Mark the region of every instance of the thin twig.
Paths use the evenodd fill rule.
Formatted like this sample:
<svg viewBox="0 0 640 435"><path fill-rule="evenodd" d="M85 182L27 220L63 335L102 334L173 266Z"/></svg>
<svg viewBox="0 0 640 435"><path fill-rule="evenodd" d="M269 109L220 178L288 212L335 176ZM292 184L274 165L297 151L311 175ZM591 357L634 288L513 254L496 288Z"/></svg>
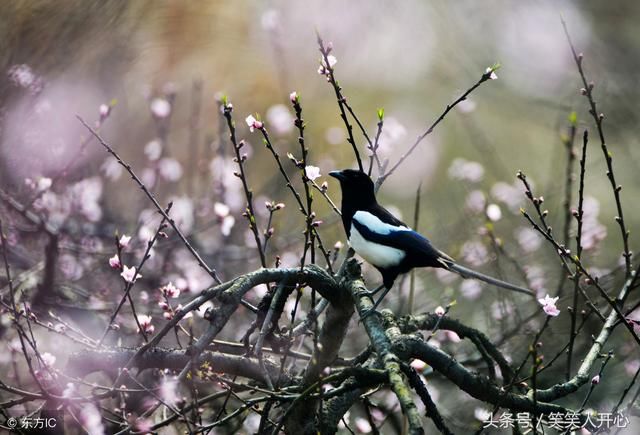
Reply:
<svg viewBox="0 0 640 435"><path fill-rule="evenodd" d="M165 219L163 218L153 236L147 243L146 249L135 271L133 278L129 281L125 281L125 288L124 293L118 305L112 314L106 327L97 344L97 348L101 346L108 333L111 329L114 321L125 301L129 300L137 327L144 340L147 341L147 337L144 328L140 325L133 301L130 295L130 292L133 287L138 276L145 263L150 257L150 253L159 235L165 226ZM164 213L168 215L173 204L169 203Z"/></svg>
<svg viewBox="0 0 640 435"><path fill-rule="evenodd" d="M348 119L345 109L346 98L342 95L342 90L335 78L333 68L329 61L328 57L332 47L325 47L324 43L319 33L317 35L317 40L322 58L322 64L321 68L323 68L328 81L333 86L341 116L347 130L347 140L352 147L355 156L357 161L359 170L364 172L364 169L360 155L353 136L353 128Z"/></svg>
<svg viewBox="0 0 640 435"><path fill-rule="evenodd" d="M584 130L582 152L580 162L580 173L578 199L578 208L575 215L577 221L576 244L576 257L581 260L582 252L582 241L583 217L584 211L583 207L584 201L584 185L586 169L586 160L588 140L588 131ZM580 271L577 267L572 277L574 284L574 289L572 306L569 345L567 353L566 380L569 380L571 376L571 369L574 343L576 335L576 320L577 316L580 290L579 287Z"/></svg>
<svg viewBox="0 0 640 435"><path fill-rule="evenodd" d="M606 175L611 185L617 209L617 215L615 219L620 228L624 249L623 255L625 262L626 273L624 277L629 278L632 273L632 267L631 260L632 254L629 247L629 232L626 227L623 214L622 203L620 193L622 186L616 183L613 165L613 157L606 144L603 126L604 114L599 112L593 94L594 84L588 82L582 64L583 58L582 53L578 54L573 44L565 21L561 18L562 24L575 62L584 87L581 90L587 99L590 107L589 113L594 119L597 129L602 151L604 155L607 167Z"/></svg>
<svg viewBox="0 0 640 435"><path fill-rule="evenodd" d="M187 249L196 260L199 266L207 272L214 280L218 285L222 282L215 269L209 267L200 256L183 234L176 224L174 220L167 215L154 196L142 182L132 169L130 165L124 162L111 146L106 143L98 133L79 116L77 116L78 120L94 135L99 142L118 162L124 168L153 204L156 209L171 226Z"/></svg>
<svg viewBox="0 0 640 435"><path fill-rule="evenodd" d="M496 68L489 68L474 85L464 92L461 96L451 103L447 105L445 109L442 113L425 132L418 136L414 143L409 148L389 170L379 176L375 184L377 189L382 185L387 178L395 172L398 168L413 152L424 139L433 132L435 128L457 104L463 101L476 89L483 83L491 79Z"/></svg>
<svg viewBox="0 0 640 435"><path fill-rule="evenodd" d="M241 180L247 204L245 213L242 214L248 219L249 227L253 235L259 255L262 267L267 267L265 252L260 238L256 214L254 210L253 199L253 193L249 187L244 166L247 156L240 153L240 149L244 146L244 141L237 142L235 124L232 117L233 106L225 99L222 103L222 108L224 116L226 120L229 131L229 136L236 156L235 160L238 165L239 171L233 173Z"/></svg>

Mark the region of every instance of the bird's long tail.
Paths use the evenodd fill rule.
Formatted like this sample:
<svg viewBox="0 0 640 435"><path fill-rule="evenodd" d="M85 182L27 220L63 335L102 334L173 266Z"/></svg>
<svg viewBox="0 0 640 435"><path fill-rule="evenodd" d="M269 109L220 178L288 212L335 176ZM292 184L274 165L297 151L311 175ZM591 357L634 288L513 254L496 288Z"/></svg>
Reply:
<svg viewBox="0 0 640 435"><path fill-rule="evenodd" d="M473 278L491 284L495 286L529 295L534 297L537 295L532 290L505 282L462 266L452 261L447 261L446 264L449 270L453 271L459 274L462 278L466 279Z"/></svg>

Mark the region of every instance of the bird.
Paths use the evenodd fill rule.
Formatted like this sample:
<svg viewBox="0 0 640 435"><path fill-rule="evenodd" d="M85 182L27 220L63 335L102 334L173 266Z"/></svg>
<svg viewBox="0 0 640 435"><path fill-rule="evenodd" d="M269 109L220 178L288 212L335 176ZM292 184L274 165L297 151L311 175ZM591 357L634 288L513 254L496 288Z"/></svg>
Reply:
<svg viewBox="0 0 640 435"><path fill-rule="evenodd" d="M383 285L372 291L363 292L373 300L373 295L384 288L384 291L367 314L373 313L391 289L398 276L419 267L442 268L456 273L465 279L477 279L498 287L527 294L535 297L535 293L526 288L505 282L460 265L451 257L432 245L429 239L412 229L377 202L373 180L361 170L345 169L328 172L330 176L335 178L339 181L342 193L341 208L341 215L348 242L355 252L379 271L382 275Z"/></svg>

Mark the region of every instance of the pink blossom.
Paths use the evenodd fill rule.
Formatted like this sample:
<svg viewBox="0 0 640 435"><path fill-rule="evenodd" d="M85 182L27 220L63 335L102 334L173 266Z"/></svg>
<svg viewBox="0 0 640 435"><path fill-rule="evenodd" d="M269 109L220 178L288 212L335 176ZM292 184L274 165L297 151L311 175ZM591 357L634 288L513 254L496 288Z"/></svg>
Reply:
<svg viewBox="0 0 640 435"><path fill-rule="evenodd" d="M70 398L75 394L76 390L75 385L72 383L70 382L66 384L66 388L63 390L62 397L69 399Z"/></svg>
<svg viewBox="0 0 640 435"><path fill-rule="evenodd" d="M481 181L484 175L484 168L480 163L460 158L455 158L448 169L448 174L451 179L466 181L473 183Z"/></svg>
<svg viewBox="0 0 640 435"><path fill-rule="evenodd" d="M306 166L305 171L306 176L312 181L313 181L320 177L321 176L320 172L320 168L313 166Z"/></svg>
<svg viewBox="0 0 640 435"><path fill-rule="evenodd" d="M138 238L143 241L147 242L149 241L154 237L155 233L155 229L148 225L141 225L138 232Z"/></svg>
<svg viewBox="0 0 640 435"><path fill-rule="evenodd" d="M551 298L548 294L543 298L538 300L546 314L554 317L560 315L560 311L555 305L559 298L560 297Z"/></svg>
<svg viewBox="0 0 640 435"><path fill-rule="evenodd" d="M466 199L465 204L466 208L473 213L478 213L482 212L485 208L486 200L485 196L483 192L479 190L474 190L469 193Z"/></svg>
<svg viewBox="0 0 640 435"><path fill-rule="evenodd" d="M31 189L35 189L36 188L36 184L33 179L29 178L25 178L24 181L25 186L26 186Z"/></svg>
<svg viewBox="0 0 640 435"><path fill-rule="evenodd" d="M410 366L419 372L420 372L424 371L427 367L427 365L424 361L417 359L415 359L411 361Z"/></svg>
<svg viewBox="0 0 640 435"><path fill-rule="evenodd" d="M478 281L474 280L463 280L460 286L460 291L464 297L470 300L474 300L478 298L482 293L482 286Z"/></svg>
<svg viewBox="0 0 640 435"><path fill-rule="evenodd" d="M39 192L43 192L47 190L51 187L52 183L52 179L47 177L41 177L38 179L37 186L36 185L38 193Z"/></svg>
<svg viewBox="0 0 640 435"><path fill-rule="evenodd" d="M600 203L596 198L588 196L584 198L584 204L583 208L584 212L583 221L583 228L581 242L584 250L590 250L595 249L601 241L605 239L607 235L607 228L598 221L598 217L600 209Z"/></svg>
<svg viewBox="0 0 640 435"><path fill-rule="evenodd" d="M96 223L102 216L102 211L99 203L102 195L103 187L103 180L99 177L95 176L95 177L86 178L70 186L68 193L72 202L72 207L76 208L84 216L89 220Z"/></svg>
<svg viewBox="0 0 640 435"><path fill-rule="evenodd" d="M322 75L326 75L329 74L329 69L332 69L333 67L337 62L337 61L336 57L332 55L328 55L327 57L328 65L328 69L324 57L321 61L321 64L318 69L318 74Z"/></svg>
<svg viewBox="0 0 640 435"><path fill-rule="evenodd" d="M129 245L131 240L131 236L123 235L120 238L118 243L119 243L120 248L127 248Z"/></svg>
<svg viewBox="0 0 640 435"><path fill-rule="evenodd" d="M53 367L55 363L57 358L53 355L47 352L45 352L40 355L45 366L49 367Z"/></svg>
<svg viewBox="0 0 640 435"><path fill-rule="evenodd" d="M163 295L168 298L175 298L179 297L181 291L171 282L168 283L168 284L164 286L160 289Z"/></svg>
<svg viewBox="0 0 640 435"><path fill-rule="evenodd" d="M434 311L434 312L437 316L441 317L445 315L446 311L442 306L438 306Z"/></svg>
<svg viewBox="0 0 640 435"><path fill-rule="evenodd" d="M85 429L92 435L104 435L105 431L104 427L102 423L102 417L99 410L94 404L89 402L83 405L80 414L80 421Z"/></svg>
<svg viewBox="0 0 640 435"><path fill-rule="evenodd" d="M106 178L112 181L119 179L123 172L123 168L115 157L109 156L104 161L100 168L104 174Z"/></svg>
<svg viewBox="0 0 640 435"><path fill-rule="evenodd" d="M173 407L180 399L179 395L177 390L178 384L177 380L164 378L161 383L160 390L160 396L164 402Z"/></svg>
<svg viewBox="0 0 640 435"><path fill-rule="evenodd" d="M600 383L600 375L598 374L592 378L591 383L594 385L596 385Z"/></svg>
<svg viewBox="0 0 640 435"><path fill-rule="evenodd" d="M397 147L407 134L407 129L396 117L390 116L386 116L384 120L384 128L380 136L379 147L377 150L377 154L383 158L387 158L398 152ZM373 152L369 149L369 155ZM345 134L342 131L341 134Z"/></svg>
<svg viewBox="0 0 640 435"><path fill-rule="evenodd" d="M123 270L121 274L120 274L126 282L133 283L139 278L143 275L137 274L136 273L136 267L134 266L130 268L128 266L124 265L123 266Z"/></svg>
<svg viewBox="0 0 640 435"><path fill-rule="evenodd" d="M53 108L51 103L49 99L43 98L39 100L38 100L34 108L35 113L41 117L42 117L49 114Z"/></svg>
<svg viewBox="0 0 640 435"><path fill-rule="evenodd" d="M147 143L144 148L144 152L148 159L152 161L158 160L162 154L162 144L159 139L154 139Z"/></svg>
<svg viewBox="0 0 640 435"><path fill-rule="evenodd" d="M509 318L513 315L514 311L514 306L512 303L499 301L494 301L491 306L491 314L494 319L499 320Z"/></svg>
<svg viewBox="0 0 640 435"><path fill-rule="evenodd" d="M235 219L234 217L229 215L223 218L220 228L222 235L227 236L231 235L230 234L231 230L235 224Z"/></svg>
<svg viewBox="0 0 640 435"><path fill-rule="evenodd" d="M140 178L143 184L147 187L152 187L155 185L156 181L156 172L151 168L145 168L141 171Z"/></svg>
<svg viewBox="0 0 640 435"><path fill-rule="evenodd" d="M117 254L116 253L113 257L109 258L109 264L111 268L116 269L120 269L121 267L121 263L119 258Z"/></svg>
<svg viewBox="0 0 640 435"><path fill-rule="evenodd" d="M245 121L249 127L251 133L255 130L253 129L259 129L263 128L263 123L255 118L253 115L250 115L246 117Z"/></svg>
<svg viewBox="0 0 640 435"><path fill-rule="evenodd" d="M510 184L503 182L497 182L491 189L491 195L499 201L505 203L512 212L519 212L520 207L525 197L521 187L516 184Z"/></svg>
<svg viewBox="0 0 640 435"><path fill-rule="evenodd" d="M495 80L499 78L495 72L495 68L491 67L489 67L485 70L485 74L491 73L490 74L489 79L491 80Z"/></svg>
<svg viewBox="0 0 640 435"><path fill-rule="evenodd" d="M73 255L69 254L65 254L60 257L59 263L59 267L67 279L74 281L81 278L84 272L84 268L81 262Z"/></svg>
<svg viewBox="0 0 640 435"><path fill-rule="evenodd" d="M171 112L171 105L166 99L162 98L156 98L151 101L150 105L150 109L153 115L158 118L165 118L169 116Z"/></svg>
<svg viewBox="0 0 640 435"><path fill-rule="evenodd" d="M296 103L298 101L299 97L296 91L294 91L290 93L289 98L292 103Z"/></svg>
<svg viewBox="0 0 640 435"><path fill-rule="evenodd" d="M279 134L283 135L289 133L294 127L294 118L287 107L282 104L278 104L269 108L266 113L266 118L272 130Z"/></svg>
<svg viewBox="0 0 640 435"><path fill-rule="evenodd" d="M137 431L137 432L146 434L148 433L152 433L153 422L151 419L145 418L138 418L135 423L135 427Z"/></svg>
<svg viewBox="0 0 640 435"><path fill-rule="evenodd" d="M137 317L140 327L145 332L143 333L149 334L153 333L155 328L152 324L152 317L148 315L138 315Z"/></svg>
<svg viewBox="0 0 640 435"><path fill-rule="evenodd" d="M500 220L502 216L502 212L500 208L497 204L490 204L487 206L486 213L487 217L493 222L499 221Z"/></svg>
<svg viewBox="0 0 640 435"><path fill-rule="evenodd" d="M545 269L537 265L528 265L524 267L526 275L530 288L534 290L541 295L543 294L546 286L548 273L547 275Z"/></svg>
<svg viewBox="0 0 640 435"><path fill-rule="evenodd" d="M537 231L529 227L521 227L515 231L515 236L522 250L528 253L536 251L540 247L542 243L542 238Z"/></svg>
<svg viewBox="0 0 640 435"><path fill-rule="evenodd" d="M34 95L39 93L43 89L44 83L41 77L38 77L28 65L24 64L20 64L16 65L13 65L8 71L9 80L15 85L25 89Z"/></svg>
<svg viewBox="0 0 640 435"><path fill-rule="evenodd" d="M176 181L180 179L183 174L183 170L181 165L176 159L170 158L162 158L158 163L158 167L159 173L161 177L168 181Z"/></svg>
<svg viewBox="0 0 640 435"><path fill-rule="evenodd" d="M217 202L214 205L214 212L218 217L223 218L229 215L230 210L229 206L223 203Z"/></svg>
<svg viewBox="0 0 640 435"><path fill-rule="evenodd" d="M463 244L462 249L462 256L465 261L473 266L477 267L486 264L489 259L489 253L485 245L479 241L468 241Z"/></svg>
<svg viewBox="0 0 640 435"><path fill-rule="evenodd" d="M99 114L101 119L104 119L108 117L111 111L111 106L106 104L101 104L99 107Z"/></svg>
<svg viewBox="0 0 640 435"><path fill-rule="evenodd" d="M13 83L21 87L26 88L30 87L36 79L36 76L31 67L25 64L15 65L10 68L8 72L8 76Z"/></svg>
<svg viewBox="0 0 640 435"><path fill-rule="evenodd" d="M189 233L192 229L195 222L193 200L185 195L186 196L174 197L169 198L173 203L173 207L171 210L171 214L174 220L174 222L183 233Z"/></svg>

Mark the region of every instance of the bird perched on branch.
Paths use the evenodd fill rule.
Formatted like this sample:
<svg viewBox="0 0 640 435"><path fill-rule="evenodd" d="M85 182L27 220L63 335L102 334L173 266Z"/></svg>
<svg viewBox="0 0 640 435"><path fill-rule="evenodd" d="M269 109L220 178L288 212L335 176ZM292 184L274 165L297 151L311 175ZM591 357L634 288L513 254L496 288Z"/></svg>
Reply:
<svg viewBox="0 0 640 435"><path fill-rule="evenodd" d="M463 279L474 278L499 287L535 296L531 290L496 279L459 265L451 257L434 247L427 238L413 230L407 225L395 217L377 202L373 182L367 174L358 170L345 169L341 171L333 171L328 174L339 180L342 192L341 214L349 245L363 258L381 272L384 285L366 295L372 296L384 287L384 291L380 298L375 302L371 312L375 309L390 290L398 275L405 273L416 267L431 267L442 268L458 273Z"/></svg>

